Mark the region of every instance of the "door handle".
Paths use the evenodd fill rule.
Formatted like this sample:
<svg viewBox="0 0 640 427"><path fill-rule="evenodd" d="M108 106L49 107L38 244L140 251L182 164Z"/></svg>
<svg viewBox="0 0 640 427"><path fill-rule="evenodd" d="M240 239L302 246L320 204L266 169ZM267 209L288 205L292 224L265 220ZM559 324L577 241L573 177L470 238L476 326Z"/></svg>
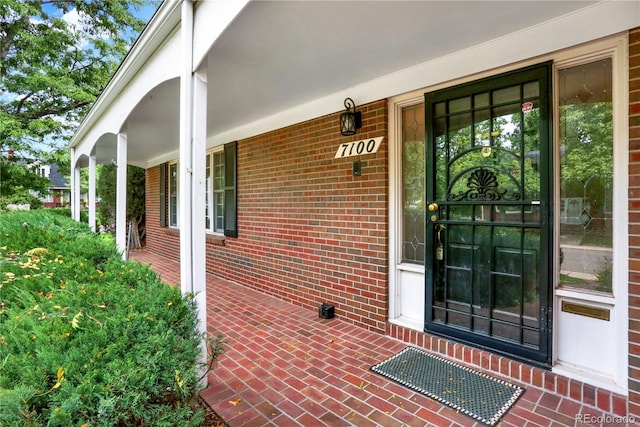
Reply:
<svg viewBox="0 0 640 427"><path fill-rule="evenodd" d="M436 253L435 251L436 257L435 255L436 260L440 261L444 260L444 248L441 236L441 231L447 227L443 224L439 224L436 226L437 232L437 242Z"/></svg>
<svg viewBox="0 0 640 427"><path fill-rule="evenodd" d="M436 228L436 234L437 244L440 246L442 246L442 240L441 235L442 231L446 229L446 225L442 224L437 224L435 228Z"/></svg>
<svg viewBox="0 0 640 427"><path fill-rule="evenodd" d="M437 203L433 202L428 205L428 209L430 212L434 212L438 211L439 207Z"/></svg>

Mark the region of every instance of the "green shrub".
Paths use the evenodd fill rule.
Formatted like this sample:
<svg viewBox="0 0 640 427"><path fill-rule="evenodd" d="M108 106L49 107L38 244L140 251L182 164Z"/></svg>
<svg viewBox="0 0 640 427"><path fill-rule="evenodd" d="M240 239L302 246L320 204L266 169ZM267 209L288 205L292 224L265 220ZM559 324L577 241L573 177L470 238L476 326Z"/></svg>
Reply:
<svg viewBox="0 0 640 427"><path fill-rule="evenodd" d="M23 253L31 249L41 247L47 248L51 253L68 254L77 253L80 257L84 258L97 268L104 265L108 258L118 256L116 248L90 231L89 227L85 224L77 222L49 210L40 210L36 211L17 211L3 213L0 217L0 246L8 245L15 252Z"/></svg>
<svg viewBox="0 0 640 427"><path fill-rule="evenodd" d="M114 246L89 230L87 226L60 215L41 211L0 213L0 365L0 426L196 426L204 420L202 410L190 403L198 389L202 335L198 330L195 300L189 296L183 296L178 289L162 283L151 269L138 263L122 261ZM221 352L222 343L219 338L208 345L214 359Z"/></svg>
<svg viewBox="0 0 640 427"><path fill-rule="evenodd" d="M42 201L37 197L25 191L24 192L16 193L9 196L4 196L0 197L0 210L6 210L8 204L29 204L31 209L40 209L43 205Z"/></svg>
<svg viewBox="0 0 640 427"><path fill-rule="evenodd" d="M71 208L67 208L57 207L55 208L47 208L48 212L52 212L68 218L71 218ZM88 224L88 211L86 210L81 210L80 213L80 221Z"/></svg>

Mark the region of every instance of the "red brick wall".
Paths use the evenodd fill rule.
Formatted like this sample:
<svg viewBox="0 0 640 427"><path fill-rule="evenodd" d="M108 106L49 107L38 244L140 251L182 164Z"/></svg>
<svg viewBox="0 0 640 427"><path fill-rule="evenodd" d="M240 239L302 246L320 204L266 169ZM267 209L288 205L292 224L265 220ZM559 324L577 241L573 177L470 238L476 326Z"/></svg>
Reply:
<svg viewBox="0 0 640 427"><path fill-rule="evenodd" d="M209 244L207 263L209 270L235 281L305 307L316 309L323 301L336 305L336 315L348 319L357 325L384 332L387 314L387 213L388 207L387 146L384 142L377 154L362 157L362 177L352 177L352 161L358 158L333 159L340 143L387 134L386 100L358 108L363 113L363 126L355 137L341 137L339 133L339 113L319 118L242 141L238 145L238 239L228 238L225 247Z"/></svg>
<svg viewBox="0 0 640 427"><path fill-rule="evenodd" d="M387 143L385 138L377 154L361 156L362 176L352 176L352 162L359 158L333 159L340 143L387 135L387 118L386 99L357 108L363 115L362 127L354 137L342 137L339 133L339 112L238 142L238 238L227 238L224 245L213 239L207 240L207 269L215 274L307 308L317 309L322 302L330 302L336 306L336 315L359 326L384 333L387 315L388 263L388 188ZM149 168L147 178L147 249L178 260L180 238L174 230L159 228L159 168Z"/></svg>
<svg viewBox="0 0 640 427"><path fill-rule="evenodd" d="M629 158L629 413L640 417L640 27L629 32Z"/></svg>
<svg viewBox="0 0 640 427"><path fill-rule="evenodd" d="M180 252L179 245L179 232L176 230L160 226L160 166L147 169L146 177L146 207L145 216L146 238L146 245L147 249L173 260L179 261Z"/></svg>

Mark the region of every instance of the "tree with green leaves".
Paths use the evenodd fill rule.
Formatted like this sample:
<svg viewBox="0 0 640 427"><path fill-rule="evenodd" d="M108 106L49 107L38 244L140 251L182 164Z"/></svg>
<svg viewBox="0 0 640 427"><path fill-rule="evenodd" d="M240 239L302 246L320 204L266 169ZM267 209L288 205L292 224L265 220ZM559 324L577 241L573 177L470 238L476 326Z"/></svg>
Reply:
<svg viewBox="0 0 640 427"><path fill-rule="evenodd" d="M141 168L129 165L127 171L127 221L131 221L133 225L132 233L134 240L144 240L145 194L145 170ZM112 233L115 229L115 221L116 199L117 188L116 184L117 166L111 162L100 166L96 188L97 195L100 199L100 203L97 214L99 223L108 231ZM134 248L141 246L137 244L132 246Z"/></svg>
<svg viewBox="0 0 640 427"><path fill-rule="evenodd" d="M10 149L17 159L36 160L45 163L57 163L63 171L69 168L67 143L73 131L107 83L145 24L138 16L144 6L156 7L161 0L1 0L0 5L0 162L5 162Z"/></svg>
<svg viewBox="0 0 640 427"><path fill-rule="evenodd" d="M0 210L4 210L8 204L29 204L31 208L37 208L41 206L43 202L35 195L44 196L48 191L49 180L37 173L28 165L18 163L15 158L9 158L5 161L0 161Z"/></svg>
<svg viewBox="0 0 640 427"><path fill-rule="evenodd" d="M576 197L581 195L583 185L595 179L600 182L600 185L610 190L613 186L613 111L611 102L596 102L598 103L562 105L561 110L560 133L562 137L560 142L562 147L563 162L561 171L563 183L577 187L570 196ZM571 187L567 191L571 193Z"/></svg>

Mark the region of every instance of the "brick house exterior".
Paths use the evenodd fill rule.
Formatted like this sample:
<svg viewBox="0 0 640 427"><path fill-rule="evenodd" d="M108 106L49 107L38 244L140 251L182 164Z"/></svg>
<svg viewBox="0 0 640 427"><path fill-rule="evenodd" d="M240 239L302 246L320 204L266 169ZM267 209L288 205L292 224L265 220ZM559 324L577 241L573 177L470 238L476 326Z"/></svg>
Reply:
<svg viewBox="0 0 640 427"><path fill-rule="evenodd" d="M238 218L240 231L238 238L225 239L209 236L207 240L207 270L221 276L305 307L316 309L320 302L330 302L336 305L337 315L351 320L354 324L383 333L386 327L387 310L386 297L388 267L387 248L388 181L386 152L384 144L375 156L363 157L362 176L352 177L352 162L348 159L332 159L338 141L347 140L337 132L338 113L287 128L240 141L238 147ZM177 230L160 226L158 211L159 201L159 168L149 168L147 175L147 248L175 260L179 259L179 235ZM363 107L363 138L386 133L386 102L383 100Z"/></svg>
<svg viewBox="0 0 640 427"><path fill-rule="evenodd" d="M640 230L640 198L639 188L640 168L640 29L637 28L629 32L629 320L629 412L633 414L640 414L640 322L640 278L640 242L639 238Z"/></svg>
<svg viewBox="0 0 640 427"><path fill-rule="evenodd" d="M537 49L532 42L530 55L517 49L522 41L504 54L507 59L492 61L468 51L469 63L462 61L464 49L451 54L449 66L431 65L434 76L411 84L400 80L387 87L380 81L364 90L353 83L333 98L361 90L364 101L356 107L362 114L362 126L355 136L340 136L339 125L342 110L323 106L289 121L269 115L255 127L239 127L217 134L195 120L194 140L199 140L198 132L207 132L194 158L206 151L208 160L224 144L235 142L237 235L198 229L205 216L180 217L211 201L212 192L195 179L189 200L168 200L169 164L182 179L205 169L203 159L197 159L184 172L179 164L185 157L186 144L149 148L151 154L131 158L146 169L146 249L186 265L202 263L207 272L314 311L323 302L334 304L336 316L356 325L465 363L632 420L640 419L640 222L640 14L622 28L605 29L591 38L579 39L568 33L557 37L564 42ZM616 229L619 236L628 236L628 242L614 241L614 267L623 264L628 286L618 277L610 295L590 294L584 298L549 283L551 321L549 363L542 363L482 345L429 331L425 324L425 271L417 265L398 267L399 192L403 165L399 158L399 111L410 102L424 102L424 93L479 81L549 62L555 80L558 70L604 57L613 59L614 105L625 104L623 115L614 106L615 116L628 117L628 126L615 124L615 177L623 176L626 182L614 181L623 191L629 212L614 206L619 224L628 222L628 230ZM588 364L575 369L563 361L558 349L573 346L557 337L577 324L586 334L581 342L613 336L611 376L590 374ZM591 319L572 322L560 317L564 301L596 308L611 316L597 325L608 325L599 332L587 329ZM93 144L109 132L91 134L91 129L79 132L71 155L76 171L97 161L81 145L84 138ZM384 137L377 153L343 158L334 158L341 144ZM118 146L134 145L135 130L128 133L116 128L110 135ZM136 109L159 94L145 88ZM198 271L183 271L183 282L199 282ZM403 318L405 306L413 306L412 298L420 302L417 312ZM549 276L560 275L560 262L550 261ZM207 72L215 66L215 45L212 40ZM196 248L185 260L185 241ZM196 17L211 5L201 5L194 10ZM166 225L170 210L175 216L173 226ZM134 111L127 124L144 115ZM354 174L355 162L360 162L361 174ZM592 343L594 353L606 346ZM423 289L406 287L402 281ZM588 7L578 13L590 13Z"/></svg>
<svg viewBox="0 0 640 427"><path fill-rule="evenodd" d="M336 314L358 326L393 336L401 340L559 394L620 415L627 415L626 397L484 351L388 323L388 215L388 160L384 145L375 157L364 160L362 177L352 177L351 161L345 160L330 160L341 137L337 131L338 113L283 129L239 141L238 174L239 200L239 227L242 231L237 239L218 239L211 236L207 241L207 271L309 309L316 309L319 303L326 301L336 305ZM640 257L634 258L634 209L638 209L634 195L634 165L640 171L640 161L633 157L640 140L640 27L629 32L629 60L630 214L630 251L629 414L640 415L640 382L636 391L633 384L640 380L640 327L635 319L640 318L637 287ZM179 232L159 225L159 167L147 170L147 248L175 260L179 260ZM386 99L363 107L362 140L388 131Z"/></svg>

